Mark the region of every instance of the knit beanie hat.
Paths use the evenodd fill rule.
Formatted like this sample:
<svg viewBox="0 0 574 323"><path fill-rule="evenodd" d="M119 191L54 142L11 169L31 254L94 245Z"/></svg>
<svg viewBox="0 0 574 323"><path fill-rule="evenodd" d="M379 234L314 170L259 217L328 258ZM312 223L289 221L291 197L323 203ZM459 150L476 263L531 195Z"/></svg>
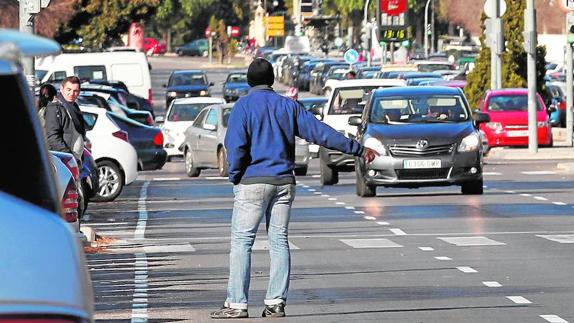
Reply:
<svg viewBox="0 0 574 323"><path fill-rule="evenodd" d="M247 78L248 84L252 87L259 85L265 85L272 86L274 82L274 75L272 65L266 60L261 58L257 58L251 62L247 72Z"/></svg>

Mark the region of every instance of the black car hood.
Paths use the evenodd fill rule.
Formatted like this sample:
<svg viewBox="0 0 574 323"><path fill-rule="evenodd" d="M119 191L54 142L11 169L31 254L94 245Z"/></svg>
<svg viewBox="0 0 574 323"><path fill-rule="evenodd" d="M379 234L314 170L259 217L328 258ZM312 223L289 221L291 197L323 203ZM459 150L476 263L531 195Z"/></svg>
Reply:
<svg viewBox="0 0 574 323"><path fill-rule="evenodd" d="M400 124L369 124L365 135L377 138L385 144L399 144L416 143L416 141L423 139L427 140L432 145L451 144L459 141L464 137L475 131L472 122L462 122L458 123L442 123Z"/></svg>

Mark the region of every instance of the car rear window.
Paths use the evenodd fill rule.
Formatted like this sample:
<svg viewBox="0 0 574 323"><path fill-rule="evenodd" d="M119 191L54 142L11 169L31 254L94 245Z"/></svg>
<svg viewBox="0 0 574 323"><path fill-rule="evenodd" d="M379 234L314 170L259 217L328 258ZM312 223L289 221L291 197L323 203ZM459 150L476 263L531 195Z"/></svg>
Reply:
<svg viewBox="0 0 574 323"><path fill-rule="evenodd" d="M168 121L194 121L197 116L202 109L207 106L214 103L189 103L187 104L174 104L171 109L168 116Z"/></svg>
<svg viewBox="0 0 574 323"><path fill-rule="evenodd" d="M227 128L228 124L229 117L231 113L232 109L233 108L224 108L222 111L223 115L222 116L222 123L225 128Z"/></svg>
<svg viewBox="0 0 574 323"><path fill-rule="evenodd" d="M372 107L370 111L370 121L376 123L394 124L397 123L424 123L447 122L460 122L470 120L470 115L461 96L431 95L421 95L419 96L381 97L373 99Z"/></svg>
<svg viewBox="0 0 574 323"><path fill-rule="evenodd" d="M337 115L354 114L358 114L362 113L365 104L361 104L364 97L377 87L353 87L351 88L336 88L329 108L329 114Z"/></svg>
<svg viewBox="0 0 574 323"><path fill-rule="evenodd" d="M207 85L207 79L205 75L201 73L180 73L174 75L170 78L169 85L170 86L195 85Z"/></svg>
<svg viewBox="0 0 574 323"><path fill-rule="evenodd" d="M524 95L520 94L521 95L501 95L493 96L489 99L488 104L487 110L493 112L516 111L528 111L528 97L525 93ZM536 100L537 104L537 110L542 112L542 108L540 104L539 100Z"/></svg>

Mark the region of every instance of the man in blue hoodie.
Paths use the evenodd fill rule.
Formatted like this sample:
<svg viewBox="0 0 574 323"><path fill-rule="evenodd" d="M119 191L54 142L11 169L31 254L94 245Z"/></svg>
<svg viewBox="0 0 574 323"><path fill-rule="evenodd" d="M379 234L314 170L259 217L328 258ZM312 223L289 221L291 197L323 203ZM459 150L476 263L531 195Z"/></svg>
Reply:
<svg viewBox="0 0 574 323"><path fill-rule="evenodd" d="M226 301L221 309L211 313L210 318L248 318L248 296L250 281L251 253L257 230L261 221L265 216L269 241L270 259L270 279L264 303L263 317L285 317L285 308L290 277L290 252L288 242L288 227L291 207L295 194L295 178L294 173L295 141L296 136L325 147L364 158L369 163L379 154L372 149L361 146L357 141L348 138L327 125L317 120L315 116L294 100L277 94L271 87L275 81L271 64L263 59L255 59L250 65L247 73L248 83L252 87L249 94L241 98L236 102L229 118L225 142L228 161L229 179L234 185L233 191L235 196L231 230L230 269Z"/></svg>

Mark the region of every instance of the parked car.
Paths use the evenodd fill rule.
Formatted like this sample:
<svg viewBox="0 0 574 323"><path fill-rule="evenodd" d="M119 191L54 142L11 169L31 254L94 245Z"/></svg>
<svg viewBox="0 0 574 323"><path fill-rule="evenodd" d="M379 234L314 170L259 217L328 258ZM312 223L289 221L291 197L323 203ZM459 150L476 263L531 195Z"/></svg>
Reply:
<svg viewBox="0 0 574 323"><path fill-rule="evenodd" d="M250 88L251 88L247 82L247 72L233 72L228 74L227 78L223 85L223 93L225 101L229 102L236 101L240 97L247 94Z"/></svg>
<svg viewBox="0 0 574 323"><path fill-rule="evenodd" d="M167 47L165 43L159 41L154 38L149 37L145 37L147 38L144 38L144 51L148 56L157 55L162 55L166 53L167 51Z"/></svg>
<svg viewBox="0 0 574 323"><path fill-rule="evenodd" d="M109 105L116 108L116 110L120 109L123 110L126 116L139 122L149 125L153 125L153 117L151 112L138 110L128 107L129 102L133 100L133 96L128 92L119 88L115 88L111 86L97 84L85 83L81 87L81 93L94 93L106 98Z"/></svg>
<svg viewBox="0 0 574 323"><path fill-rule="evenodd" d="M486 134L488 141L490 147L504 146L527 146L529 141L528 118L528 89L500 89L488 91L482 101L479 107L479 111L486 113L490 116L490 122L481 124L480 128ZM536 94L537 101L536 108L537 130L538 144L542 146L553 146L553 141L552 132L547 109L540 95Z"/></svg>
<svg viewBox="0 0 574 323"><path fill-rule="evenodd" d="M405 80L373 79L357 79L353 80L347 80L338 82L332 92L327 103L320 114L323 122L350 138L356 137L357 128L348 124L349 117L354 116L360 116L366 103L366 99L373 90L382 87L388 87L405 86ZM355 159L354 156L344 154L338 151L320 147L318 152L320 161L320 181L322 185L332 185L338 183L339 172L344 171L350 172L354 170Z"/></svg>
<svg viewBox="0 0 574 323"><path fill-rule="evenodd" d="M44 135L27 81L21 69L20 58L57 54L61 47L54 41L29 34L0 28L0 45L3 49L0 53L0 93L4 99L3 117L10 121L10 126L0 127L2 138L14 138L14 128L18 131L17 140L5 140L3 147L10 158L3 158L0 170L0 244L0 258L4 260L0 270L0 321L13 322L28 319L66 318L73 322L93 322L93 292L84 254L78 239L63 219L53 170Z"/></svg>
<svg viewBox="0 0 574 323"><path fill-rule="evenodd" d="M359 79L371 79L376 77L377 73L381 70L381 66L373 66L369 67L363 67L358 70L356 78Z"/></svg>
<svg viewBox="0 0 574 323"><path fill-rule="evenodd" d="M185 169L188 176L193 177L198 177L203 169L218 169L219 176L228 176L228 172L227 157L224 145L224 140L227 129L228 119L234 104L215 104L207 107L202 110L196 118L192 125L185 130L185 138L181 148L184 155L185 163ZM297 138L295 150L295 175L306 175L310 158L309 153L308 144L304 139Z"/></svg>
<svg viewBox="0 0 574 323"><path fill-rule="evenodd" d="M318 64L325 61L325 59L315 59L304 63L300 69L299 76L298 74L297 82L296 86L297 86L299 90L305 91L309 91L311 72L315 67Z"/></svg>
<svg viewBox="0 0 574 323"><path fill-rule="evenodd" d="M150 100L134 94L129 92L129 90L124 82L120 81L112 80L99 80L95 81L93 80L88 83L93 84L106 85L118 89L122 90L126 92L125 98L126 100L126 104L128 108L150 112L153 117L155 116L153 109L153 102Z"/></svg>
<svg viewBox="0 0 574 323"><path fill-rule="evenodd" d="M348 78L348 74L351 70L347 68L341 68L337 66L333 66L329 71L326 76L323 89L322 89L320 94L322 94L328 97L333 89L339 81L345 80Z"/></svg>
<svg viewBox="0 0 574 323"><path fill-rule="evenodd" d="M380 155L368 164L362 158L357 158L356 167L356 193L362 197L370 197L376 195L376 186L415 188L429 186L460 185L463 194L483 194L483 179L482 175L483 163L481 137L477 125L488 122L489 116L479 112L473 120L471 110L461 89L442 87L398 87L374 91L362 115L350 118L348 123L358 127L357 138L364 146L376 150Z"/></svg>
<svg viewBox="0 0 574 323"><path fill-rule="evenodd" d="M225 104L225 99L214 97L193 97L191 98L179 98L172 101L166 113L166 117L158 117L157 122L162 123L161 128L164 135L164 148L166 151L169 159L178 156L183 156L181 150L179 149L183 142L185 137L184 132L193 122L201 110L207 106L214 104Z"/></svg>
<svg viewBox="0 0 574 323"><path fill-rule="evenodd" d="M546 83L546 87L548 91L549 103L548 107L553 106L555 111L551 112L550 117L550 121L553 127L554 126L566 127L566 98L561 86L552 82Z"/></svg>
<svg viewBox="0 0 574 323"><path fill-rule="evenodd" d="M137 178L138 160L137 152L129 142L127 133L116 124L108 114L112 113L95 106L80 105L87 131L87 136L92 144L92 154L97 164L99 176L99 190L93 201L112 201L120 194L124 186L132 183Z"/></svg>
<svg viewBox="0 0 574 323"><path fill-rule="evenodd" d="M84 209L84 197L81 191L81 185L78 164L72 154L54 151L50 151L52 158L52 162L57 180L63 216L65 221L69 223L74 232L79 232L80 226L80 217L83 213Z"/></svg>
<svg viewBox="0 0 574 323"><path fill-rule="evenodd" d="M207 57L209 52L209 47L207 39L198 39L191 42L185 44L181 46L175 48L175 51L178 56L187 56L185 55L194 56L200 56Z"/></svg>
<svg viewBox="0 0 574 323"><path fill-rule="evenodd" d="M108 116L114 121L117 126L128 134L128 141L136 150L138 157L138 171L154 170L161 169L167 161L167 152L163 149L164 137L160 128L148 126L113 113L109 113Z"/></svg>
<svg viewBox="0 0 574 323"><path fill-rule="evenodd" d="M209 82L205 72L201 70L179 70L171 73L167 84L163 84L166 89L165 100L166 98L166 107L168 107L171 101L176 98L206 96L210 96L210 92L209 87L215 85L211 82Z"/></svg>
<svg viewBox="0 0 574 323"><path fill-rule="evenodd" d="M312 93L321 95L327 79L327 75L331 69L348 69L350 68L349 64L342 62L325 62L317 65L311 74L310 87L310 92Z"/></svg>

